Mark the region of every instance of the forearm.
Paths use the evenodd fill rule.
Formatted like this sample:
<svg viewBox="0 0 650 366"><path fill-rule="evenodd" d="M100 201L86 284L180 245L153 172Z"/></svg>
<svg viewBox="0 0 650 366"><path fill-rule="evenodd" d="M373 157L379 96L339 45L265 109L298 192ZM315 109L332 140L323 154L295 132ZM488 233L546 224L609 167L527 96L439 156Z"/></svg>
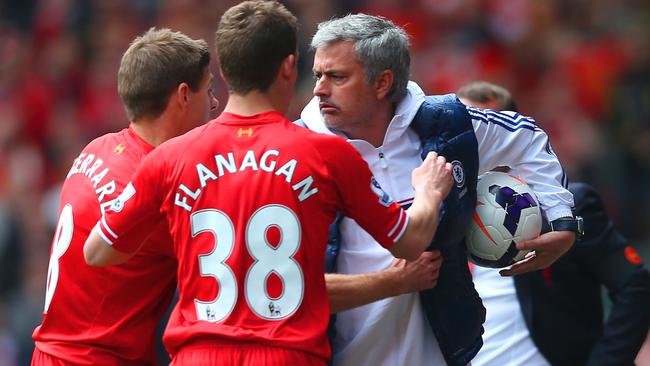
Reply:
<svg viewBox="0 0 650 366"><path fill-rule="evenodd" d="M398 295L398 287L387 271L356 274L337 274L333 273L325 275L326 284L329 300L331 313L335 313L371 303L389 297Z"/></svg>
<svg viewBox="0 0 650 366"><path fill-rule="evenodd" d="M409 227L406 229L412 231L412 235L417 236L425 243L423 249L431 242L436 231L439 217L441 204L444 198L443 194L433 194L425 196L423 193L419 198L417 192L414 201L411 207L406 211L409 216Z"/></svg>
<svg viewBox="0 0 650 366"><path fill-rule="evenodd" d="M448 195L453 184L451 173L452 166L445 158L432 151L428 153L421 165L412 171L412 183L415 193L413 204L406 212L409 219L405 232L389 251L396 257L414 261L431 242L436 231L440 207L443 200Z"/></svg>
<svg viewBox="0 0 650 366"><path fill-rule="evenodd" d="M102 266L118 264L122 263L129 259L132 255L132 253L123 253L113 248L102 236L97 226L95 226L92 230L87 239L83 248L84 257L87 264L93 266Z"/></svg>
<svg viewBox="0 0 650 366"><path fill-rule="evenodd" d="M410 260L414 260L431 242L436 232L439 218L441 204L444 198L442 194L431 195L428 197L422 197L418 198L418 193L416 192L414 203L406 212L409 217L409 223L404 234L391 250L392 254L396 257Z"/></svg>

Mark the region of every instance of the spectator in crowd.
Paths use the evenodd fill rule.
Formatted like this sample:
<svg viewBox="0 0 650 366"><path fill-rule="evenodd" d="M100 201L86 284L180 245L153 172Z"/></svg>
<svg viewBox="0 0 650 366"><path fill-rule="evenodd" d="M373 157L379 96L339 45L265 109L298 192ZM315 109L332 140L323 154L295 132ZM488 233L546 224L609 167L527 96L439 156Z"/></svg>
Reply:
<svg viewBox="0 0 650 366"><path fill-rule="evenodd" d="M176 287L176 262L171 251L171 241L164 225L147 228L152 235L144 240L129 238L125 240L138 240L133 245L142 247L142 253L123 265L104 268L92 268L85 264L82 251L84 242L104 210L109 206L129 181L142 158L163 142L205 122L209 117L209 111L218 107L212 93L212 76L209 70L210 55L206 41L192 39L179 32L153 28L134 40L124 54L118 74L118 91L124 103L130 123L128 128L99 137L85 147L74 162L64 182L60 198L59 219L52 243L42 322L32 334L36 344L31 365L73 364L78 365L155 364L154 350L156 327L170 303Z"/></svg>
<svg viewBox="0 0 650 366"><path fill-rule="evenodd" d="M476 200L476 181L478 174L502 165L518 166L537 194L549 220L574 221L571 210L574 198L563 186L564 176L562 168L550 150L547 135L529 118L465 107L454 95L427 97L417 84L408 80L410 64L409 40L404 30L385 18L361 14L354 14L321 23L311 42L315 51L313 71L316 81L313 91L314 97L302 111L300 124L323 134L344 136L362 154L381 186L402 205L411 204L414 194L408 178L428 151L436 151L452 162L455 184L445 202L433 248L440 249L444 259L436 287L422 293L421 299L414 293L386 299L336 314L333 361L335 365L411 365L432 364L467 365L480 348L484 310L473 286L467 265L463 237L471 220ZM391 254L375 245L370 237L349 217L336 221L328 251L329 263L335 263L337 275L325 277L331 298L352 301L365 292L365 283L354 277L359 272L380 271L393 260ZM534 250L536 255L503 271L503 275L513 275L545 268L571 247L576 235L570 228L557 226L557 230L517 246Z"/></svg>
<svg viewBox="0 0 650 366"><path fill-rule="evenodd" d="M221 73L230 90L230 97L223 113L215 120L161 146L146 157L121 195L104 215L87 240L84 251L87 262L93 266L124 262L139 246L128 238L148 236L153 223L168 222L178 263L179 300L172 314L163 339L175 365L326 365L331 353L326 335L329 312L323 269L328 227L338 210L349 215L395 256L414 260L423 252L435 234L441 202L452 187L451 165L433 151L410 176L415 198L406 212L384 192L359 154L343 138L318 134L295 125L284 117L292 98L297 74L297 19L278 1L246 1L228 9L221 18L215 37Z"/></svg>

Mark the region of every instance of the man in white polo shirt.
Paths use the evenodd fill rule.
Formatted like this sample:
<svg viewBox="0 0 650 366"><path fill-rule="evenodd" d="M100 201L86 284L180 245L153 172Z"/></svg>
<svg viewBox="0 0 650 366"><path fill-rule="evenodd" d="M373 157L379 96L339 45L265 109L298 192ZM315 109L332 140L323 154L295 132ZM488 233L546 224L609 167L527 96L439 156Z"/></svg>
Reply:
<svg viewBox="0 0 650 366"><path fill-rule="evenodd" d="M407 206L414 196L409 181L411 171L420 164L422 152L436 150L453 164L453 175L456 183L447 199L432 248L440 249L444 258L437 285L433 290L392 297L336 314L333 363L339 365L467 365L480 348L484 310L471 281L462 239L473 212L477 174L501 165L516 165L524 172L525 178L538 195L549 220L572 217L573 196L564 187L565 175L548 142L546 134L529 117L468 108L453 95L427 97L418 85L408 80L410 59L408 37L404 30L384 18L358 14L321 23L312 41L315 57L313 70L316 81L313 100L305 107L298 122L317 132L343 135L363 156L379 183L392 198ZM332 307L346 308L358 305L362 296L367 295L372 283L357 273L383 270L394 258L386 251L376 249L372 239L352 220L343 218L334 230L339 239L329 252L338 274L325 276ZM534 258L514 265L503 275L513 275L546 267L568 250L575 240L575 232L563 230L548 233L535 240L519 245L537 252Z"/></svg>

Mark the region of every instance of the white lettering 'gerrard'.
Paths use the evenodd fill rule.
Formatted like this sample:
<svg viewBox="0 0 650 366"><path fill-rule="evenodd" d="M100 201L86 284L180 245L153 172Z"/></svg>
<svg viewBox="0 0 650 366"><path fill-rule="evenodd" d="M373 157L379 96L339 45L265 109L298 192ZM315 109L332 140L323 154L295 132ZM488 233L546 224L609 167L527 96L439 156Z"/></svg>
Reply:
<svg viewBox="0 0 650 366"><path fill-rule="evenodd" d="M74 161L72 166L65 179L67 179L76 174L82 174L89 178L95 189L100 206L101 212L111 205L112 200L106 200L107 197L114 193L117 187L115 181L111 179L105 182L102 182L109 172L109 168L99 169L103 164L103 160L94 154L83 152Z"/></svg>
<svg viewBox="0 0 650 366"><path fill-rule="evenodd" d="M191 201L195 201L210 181L215 180L228 174L234 174L248 170L260 172L271 173L277 176L283 176L286 183L290 184L293 191L298 191L298 199L302 202L318 192L318 188L313 186L314 180L312 176L308 176L301 179L293 178L298 164L298 160L292 159L285 162L280 161L280 152L276 150L266 150L258 157L253 150L248 150L240 157L236 158L234 152L229 152L225 154L214 155L214 164L196 163L196 170L198 181L198 187L189 188L190 184L180 183L175 194L174 204L188 211L192 211Z"/></svg>

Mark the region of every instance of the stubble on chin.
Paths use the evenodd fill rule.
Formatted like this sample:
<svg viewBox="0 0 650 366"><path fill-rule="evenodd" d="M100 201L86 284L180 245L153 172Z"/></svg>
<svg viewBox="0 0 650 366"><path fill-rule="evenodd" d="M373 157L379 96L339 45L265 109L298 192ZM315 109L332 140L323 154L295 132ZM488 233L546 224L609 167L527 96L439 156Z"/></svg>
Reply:
<svg viewBox="0 0 650 366"><path fill-rule="evenodd" d="M332 129L337 129L340 127L339 124L331 115L327 114L321 112L321 115L325 124L327 128Z"/></svg>

